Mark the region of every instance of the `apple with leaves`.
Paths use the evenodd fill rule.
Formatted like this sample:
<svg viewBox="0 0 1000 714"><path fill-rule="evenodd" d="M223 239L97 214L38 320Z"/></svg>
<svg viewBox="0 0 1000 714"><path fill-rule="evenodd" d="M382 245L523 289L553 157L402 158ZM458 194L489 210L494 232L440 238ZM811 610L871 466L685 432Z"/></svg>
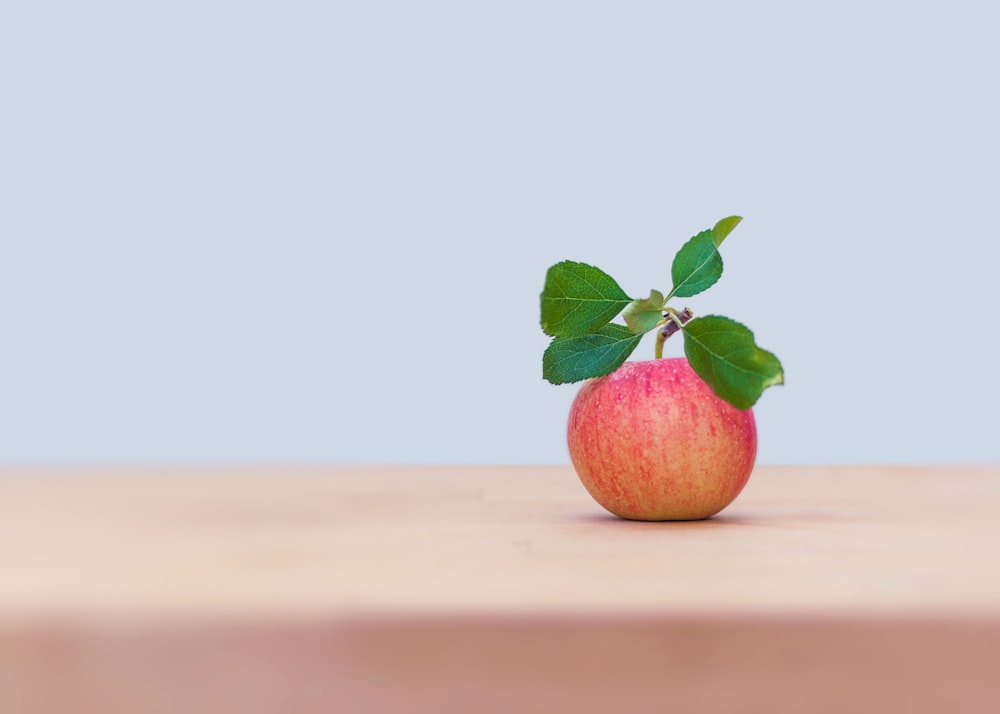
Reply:
<svg viewBox="0 0 1000 714"><path fill-rule="evenodd" d="M585 381L571 406L567 441L572 463L585 488L599 504L620 517L637 520L695 520L713 516L735 500L752 473L757 449L757 433L752 407L767 387L784 383L783 368L775 355L757 346L752 331L730 318L714 315L695 317L689 308L679 310L668 303L674 298L695 296L714 284L724 272L719 246L742 219L732 215L687 241L675 256L671 268L672 287L666 295L654 289L647 298L630 298L610 275L593 266L566 260L549 268L541 298L541 322L544 332L553 338L543 356L543 377L554 384ZM644 335L656 329L655 360L625 362ZM683 335L685 358L663 358L664 342L674 334ZM610 322L621 313L625 325Z"/></svg>

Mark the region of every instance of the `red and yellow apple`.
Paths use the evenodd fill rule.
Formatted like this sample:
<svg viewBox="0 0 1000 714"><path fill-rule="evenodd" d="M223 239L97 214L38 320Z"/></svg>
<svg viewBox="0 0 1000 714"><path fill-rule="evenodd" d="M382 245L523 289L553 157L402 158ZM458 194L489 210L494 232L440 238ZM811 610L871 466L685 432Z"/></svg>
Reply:
<svg viewBox="0 0 1000 714"><path fill-rule="evenodd" d="M571 407L568 426L568 442L571 461L585 488L598 503L612 513L628 520L692 520L708 518L722 510L738 496L750 477L755 461L758 438L752 410L738 410L714 394L683 357L626 362L611 374L584 382Z"/></svg>

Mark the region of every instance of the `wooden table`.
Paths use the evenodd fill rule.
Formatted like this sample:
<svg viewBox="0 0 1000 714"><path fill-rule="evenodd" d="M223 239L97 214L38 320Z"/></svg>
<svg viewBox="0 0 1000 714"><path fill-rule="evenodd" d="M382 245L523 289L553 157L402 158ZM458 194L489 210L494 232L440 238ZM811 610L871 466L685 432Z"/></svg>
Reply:
<svg viewBox="0 0 1000 714"><path fill-rule="evenodd" d="M1000 468L776 467L759 466L739 499L715 519L693 523L637 523L614 519L592 502L569 467L61 469L0 471L0 712L215 712L655 712L1000 711Z"/></svg>

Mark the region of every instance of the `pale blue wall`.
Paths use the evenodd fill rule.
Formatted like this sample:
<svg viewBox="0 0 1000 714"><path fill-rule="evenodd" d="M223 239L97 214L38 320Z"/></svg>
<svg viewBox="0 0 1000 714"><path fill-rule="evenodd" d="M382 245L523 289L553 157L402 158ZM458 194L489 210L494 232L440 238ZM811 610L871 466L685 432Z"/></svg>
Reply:
<svg viewBox="0 0 1000 714"><path fill-rule="evenodd" d="M758 407L762 462L971 461L1000 460L996 328L1000 143L998 10L989 2L688 3L646 2L201 2L15 3L0 11L0 461L260 460L474 462L564 462L563 421L574 390L541 381L537 297L547 265L566 257L602 265L633 295L668 286L669 260L684 239L731 212L747 218L723 247L728 272L712 291L688 301L697 313L719 311L748 323L785 364L788 386L767 392ZM652 356L651 337L636 356Z"/></svg>

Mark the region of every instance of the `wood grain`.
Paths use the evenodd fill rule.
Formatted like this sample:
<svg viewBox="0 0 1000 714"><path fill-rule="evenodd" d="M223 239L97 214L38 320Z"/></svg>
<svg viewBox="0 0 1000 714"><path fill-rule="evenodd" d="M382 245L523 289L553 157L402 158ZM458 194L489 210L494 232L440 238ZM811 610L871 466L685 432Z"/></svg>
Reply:
<svg viewBox="0 0 1000 714"><path fill-rule="evenodd" d="M569 467L216 468L10 470L0 477L0 712L293 711L663 711L664 702L704 711L997 710L1000 696L994 673L1000 663L1000 469L989 467L758 467L741 497L717 518L697 523L634 523L613 518L590 500Z"/></svg>

